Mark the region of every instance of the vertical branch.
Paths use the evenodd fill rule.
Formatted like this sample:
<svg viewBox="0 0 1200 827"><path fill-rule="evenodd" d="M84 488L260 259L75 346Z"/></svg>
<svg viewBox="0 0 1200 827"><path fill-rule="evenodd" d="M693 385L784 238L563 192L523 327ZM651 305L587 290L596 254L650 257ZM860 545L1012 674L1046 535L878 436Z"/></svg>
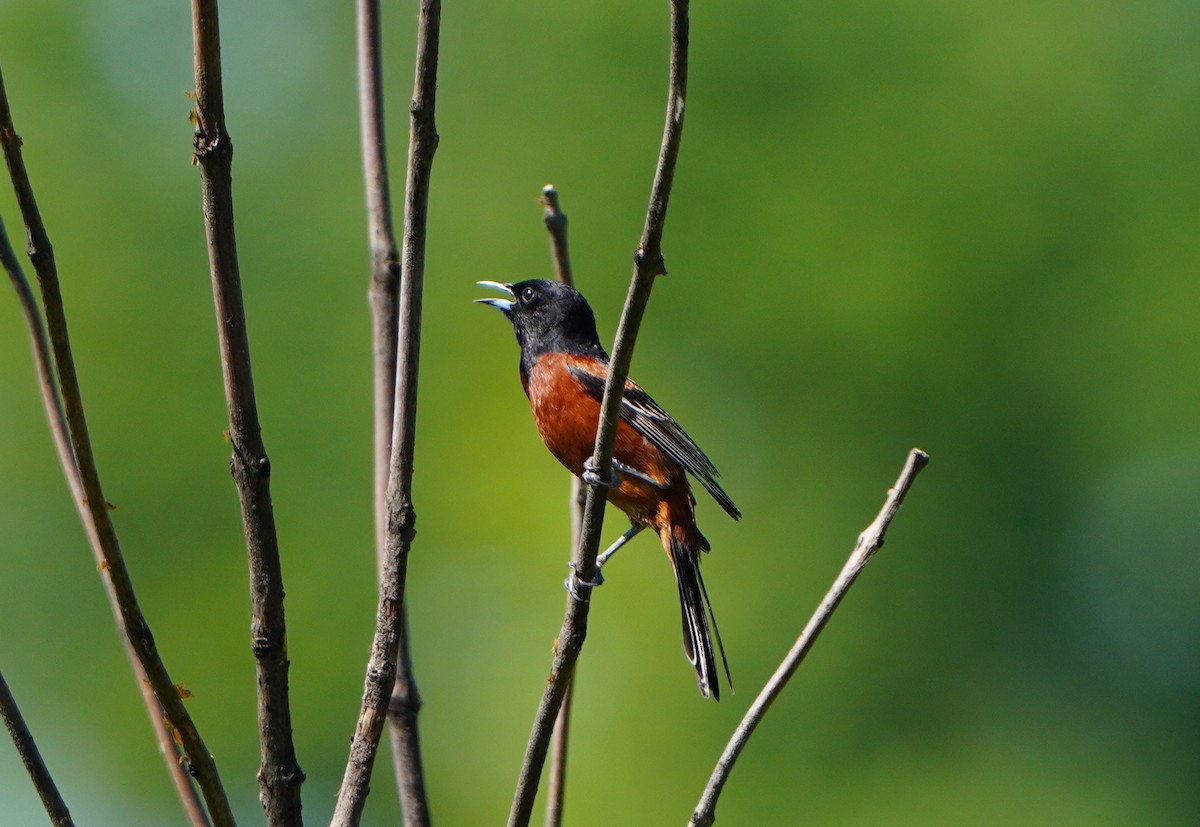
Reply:
<svg viewBox="0 0 1200 827"><path fill-rule="evenodd" d="M405 589L408 555L415 533L415 512L412 497L421 316L430 177L438 140L435 119L436 83L441 7L439 0L421 0L417 37L418 42L411 112L399 298L393 428L390 443L390 459L384 506L384 537L377 622L365 679L363 700L332 822L335 826L359 824L383 726L390 709L410 710L412 714L394 715L404 763L401 797L406 822L412 826L429 823L416 726L416 687L408 658L399 656L404 635Z"/></svg>
<svg viewBox="0 0 1200 827"><path fill-rule="evenodd" d="M405 824L411 827L428 826L429 818L417 721L421 702L413 670L406 618L405 584L408 555L415 532L416 515L412 499L422 307L430 181L438 139L435 119L441 0L421 0L413 90L410 108L410 131L407 161L400 289L398 305L399 327L394 402L396 412L391 442L390 472L385 494L386 531L384 546L384 582L395 591L397 602L396 645L396 672L388 703L393 750L401 777L400 800Z"/></svg>
<svg viewBox="0 0 1200 827"><path fill-rule="evenodd" d="M14 128L3 79L0 74L0 142L26 228L29 256L38 277L46 323L43 328L30 290L0 225L0 245L5 267L21 299L33 341L43 399L60 459L74 502L100 570L107 595L171 778L193 825L205 825L210 817L218 827L235 823L214 762L160 656L152 634L142 614L112 521L91 446L80 388L75 367L53 249L40 214L21 152L21 142ZM207 818L197 799L191 777L201 789L208 812ZM52 371L47 354L47 344L55 363Z"/></svg>
<svg viewBox="0 0 1200 827"><path fill-rule="evenodd" d="M689 827L709 827L716 821L715 810L717 801L736 760L771 705L781 692L797 669L849 589L875 553L884 544L886 531L918 474L929 462L928 455L917 449L912 449L897 480L889 491L883 506L874 520L859 536L855 547L843 568L789 652L753 703L730 739L717 764L689 822Z"/></svg>
<svg viewBox="0 0 1200 827"><path fill-rule="evenodd" d="M374 509L376 516L376 554L381 587L388 556L385 547L388 531L388 482L391 463L391 442L396 410L396 368L400 303L401 261L391 220L391 197L384 131L383 94L383 52L378 0L358 0L358 41L359 109L362 150L362 168L367 204L367 232L371 247L371 306L374 378ZM416 717L421 709L421 697L413 675L413 662L408 633L408 606L400 609L396 661L396 682L392 687L388 708L392 761L396 775L396 788L404 818L410 826L428 822L428 808Z"/></svg>
<svg viewBox="0 0 1200 827"><path fill-rule="evenodd" d="M550 763L544 827L560 827L565 805L565 793L570 721L574 675L568 681L562 702L556 717L550 749ZM540 202L543 206L543 219L550 237L552 258L558 280L573 287L573 280L567 241L567 216L561 210L556 189L549 185L544 187ZM569 506L571 521L570 533L572 554L578 546L582 527L585 493L580 480L571 476Z"/></svg>
<svg viewBox="0 0 1200 827"><path fill-rule="evenodd" d="M546 185L538 202L543 206L543 220L549 235L551 247L551 254L558 280L570 286L574 285L567 240L568 217L560 209L557 190L551 185Z"/></svg>
<svg viewBox="0 0 1200 827"><path fill-rule="evenodd" d="M383 539L386 529L385 499L390 460L395 394L398 294L400 278L400 259L393 226L384 127L380 7L379 0L356 0L357 63L361 137L371 268L369 299L373 326L374 408L374 508L377 540L381 565Z"/></svg>
<svg viewBox="0 0 1200 827"><path fill-rule="evenodd" d="M4 677L0 673L0 714L41 799L52 824L56 827L74 827L74 822L44 762Z"/></svg>
<svg viewBox="0 0 1200 827"><path fill-rule="evenodd" d="M682 133L686 92L688 52L688 0L671 0L671 47L669 85L664 131L642 237L635 253L633 275L615 340L602 404L594 452L590 463L599 480L609 480L619 409L637 335L655 276L666 273L660 246ZM586 635L591 587L586 584L594 580L606 495L602 486L590 485L587 489L581 538L572 564L581 582L578 601L569 601L557 642L550 673L539 704L517 784L508 823L510 827L523 827L529 823L554 721Z"/></svg>
<svg viewBox="0 0 1200 827"><path fill-rule="evenodd" d="M293 744L288 683L288 658L282 574L269 484L271 467L262 439L255 397L236 246L231 178L233 147L225 122L217 0L192 0L196 95L194 157L200 169L201 193L223 375L232 446L231 469L239 497L247 546L251 597L252 649L256 660L260 754L260 800L270 825L297 825L302 823L300 789L305 777L297 761Z"/></svg>
<svg viewBox="0 0 1200 827"><path fill-rule="evenodd" d="M382 587L386 565L387 509L386 495L391 464L398 352L398 316L401 264L392 221L384 126L380 5L378 0L357 0L357 40L360 123L371 264L369 296L373 328L374 420L374 493L377 565ZM398 619L397 679L393 686L388 709L390 740L398 794L406 823L414 825L427 823L428 817L417 722L421 701L413 673L406 607L402 607Z"/></svg>
<svg viewBox="0 0 1200 827"><path fill-rule="evenodd" d="M562 701L555 720L550 748L548 787L546 799L545 827L559 827L562 823L565 806L565 794L571 710L572 710L574 674L572 673L565 688Z"/></svg>

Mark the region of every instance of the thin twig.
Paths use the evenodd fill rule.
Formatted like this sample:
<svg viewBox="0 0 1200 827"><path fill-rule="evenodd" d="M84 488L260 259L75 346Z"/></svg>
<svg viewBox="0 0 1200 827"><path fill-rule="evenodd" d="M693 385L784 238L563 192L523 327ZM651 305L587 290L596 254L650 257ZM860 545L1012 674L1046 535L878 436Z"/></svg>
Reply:
<svg viewBox="0 0 1200 827"><path fill-rule="evenodd" d="M56 450L74 502L98 560L103 568L103 555L99 545L98 535L91 526L82 481L74 461L67 422L54 377L50 345L34 295L13 251L2 221L0 221L0 259L18 297L30 336L38 382ZM151 722L159 748L185 811L194 827L207 827L210 823L202 803L181 759L179 747L136 652L129 640L124 639L123 643ZM119 620L120 608L112 601L112 610ZM109 587L105 589L111 601L115 599L115 592Z"/></svg>
<svg viewBox="0 0 1200 827"><path fill-rule="evenodd" d="M260 799L269 825L298 825L302 823L301 785L306 778L297 761L293 741L288 682L289 665L284 604L284 589L270 487L271 465L263 443L255 396L236 245L231 177L233 145L226 126L223 98L218 0L192 0L196 95L194 157L200 169L201 193L232 451L230 465L238 494L246 540L251 594L252 650L256 661L260 758Z"/></svg>
<svg viewBox="0 0 1200 827"><path fill-rule="evenodd" d="M391 200L386 151L382 80L380 0L356 0L357 59L361 144L371 265L369 296L373 326L374 410L374 508L379 556L382 565L382 540L386 530L385 496L390 462L395 394L398 289L400 280L400 262L391 213Z"/></svg>
<svg viewBox="0 0 1200 827"><path fill-rule="evenodd" d="M55 382L51 357L51 349L34 294L13 251L2 220L0 220L0 259L16 293L29 331L33 356L44 407L48 415L52 437L74 501L81 505L85 496L74 459L65 415Z"/></svg>
<svg viewBox="0 0 1200 827"><path fill-rule="evenodd" d="M59 460L78 511L98 560L103 568L103 554L99 546L98 535L91 525L82 481L74 461L67 422L54 377L50 345L36 300L12 248L2 221L0 221L0 258L17 295L29 332L39 387ZM159 748L184 810L194 827L207 827L210 823L203 804L181 758L181 752L143 667L130 641L122 639L151 723ZM120 609L115 602L115 591L106 583L106 590L115 616L120 617Z"/></svg>
<svg viewBox="0 0 1200 827"><path fill-rule="evenodd" d="M371 263L369 296L373 326L374 418L374 499L376 523L376 554L379 580L383 582L386 557L386 495L390 466L395 404L398 311L401 264L392 221L384 123L380 5L378 0L357 0L357 40L360 125ZM387 713L395 779L402 812L407 825L428 824L428 809L416 720L422 703L413 674L406 605L400 612L396 681L392 689Z"/></svg>
<svg viewBox="0 0 1200 827"><path fill-rule="evenodd" d="M663 137L643 233L634 257L633 275L615 340L601 410L592 464L599 480L609 479L619 409L637 335L655 277L666 272L660 246L682 132L686 97L688 38L688 0L671 0L671 48L669 88ZM573 560L574 570L583 584L578 589L580 599L568 602L550 671L535 718L518 779L508 823L509 827L524 827L529 823L553 726L569 680L586 635L591 589L586 584L594 580L607 491L598 485L588 486L580 543Z"/></svg>
<svg viewBox="0 0 1200 827"><path fill-rule="evenodd" d="M550 748L549 765L546 796L545 827L561 827L565 807L565 794L570 722L574 688L574 673L567 683L562 702L555 721Z"/></svg>
<svg viewBox="0 0 1200 827"><path fill-rule="evenodd" d="M384 510L386 531L376 628L365 678L362 706L331 824L346 827L360 823L383 725L392 707L394 689L400 693L400 709L411 709L413 714L395 717L403 741L398 745L404 755L402 802L406 824L425 825L429 819L417 734L415 709L416 687L408 657L400 657L404 634L405 590L408 555L415 533L415 513L412 497L421 317L430 177L438 139L435 120L436 86L441 6L439 0L422 0L418 24L416 65L410 116L410 129L398 317L394 418Z"/></svg>
<svg viewBox="0 0 1200 827"><path fill-rule="evenodd" d="M748 710L721 755L689 823L689 827L710 827L716 820L715 811L717 800L740 753L771 705L781 692L797 669L851 586L872 557L884 544L886 531L918 474L929 462L929 456L918 449L912 449L897 480L889 491L882 509L868 527L859 535L855 548L833 584L787 655Z"/></svg>
<svg viewBox="0 0 1200 827"><path fill-rule="evenodd" d="M0 714L49 816L54 827L74 827L74 823L57 787L44 762L33 738L4 677L0 673Z"/></svg>
<svg viewBox="0 0 1200 827"><path fill-rule="evenodd" d="M567 237L568 218L560 207L557 190L550 184L543 188L539 201L543 208L543 220L549 235L551 247L551 254L558 280L568 285L574 285L568 248Z"/></svg>
<svg viewBox="0 0 1200 827"><path fill-rule="evenodd" d="M45 333L31 328L36 359L45 360L45 343L48 339L58 380L56 387L47 363L38 365L39 380L51 428L72 495L100 571L110 605L119 628L164 759L188 817L198 827L211 822L219 827L234 824L231 810L213 760L182 701L180 689L172 682L139 606L109 512L93 454L73 357L54 255L20 151L21 142L14 129L4 83L0 75L0 141L26 229L29 257L37 274L45 315ZM15 284L26 281L4 236L4 245L8 250L6 266ZM209 814L205 816L189 777L194 778L203 795ZM27 318L37 317L36 306L31 310L22 299ZM42 341L40 358L38 340Z"/></svg>
<svg viewBox="0 0 1200 827"><path fill-rule="evenodd" d="M573 670L568 679L562 703L556 717L550 749L550 762L545 819L545 827L560 827L564 816L570 725L576 675ZM586 492L582 483L578 478L572 477L570 503L572 548L577 548L582 528L586 496Z"/></svg>
<svg viewBox="0 0 1200 827"><path fill-rule="evenodd" d="M574 673L569 677L563 700L556 717L550 748L548 786L546 798L545 827L559 827L562 822L564 809L570 722L573 693ZM573 281L567 241L567 216L561 211L557 190L552 186L546 185L539 200L543 207L543 220L550 237L552 258L558 280L572 286ZM579 479L572 476L570 486L569 510L570 516L570 546L572 555L579 544L585 503L585 492Z"/></svg>

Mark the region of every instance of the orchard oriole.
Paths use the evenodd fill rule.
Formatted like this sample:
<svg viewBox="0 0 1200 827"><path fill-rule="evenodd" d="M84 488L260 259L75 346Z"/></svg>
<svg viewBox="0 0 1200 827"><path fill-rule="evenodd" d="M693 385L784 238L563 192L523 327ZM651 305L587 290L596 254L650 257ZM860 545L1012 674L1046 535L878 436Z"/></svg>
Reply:
<svg viewBox="0 0 1200 827"><path fill-rule="evenodd" d="M607 499L626 513L633 526L597 559L600 567L622 544L648 526L656 531L673 568L681 602L684 652L695 669L701 695L720 699L713 643L715 637L728 682L729 667L700 570L700 554L711 547L695 523L693 496L687 474L693 475L733 519L742 515L716 480L718 473L712 462L667 412L633 381L626 381L613 454L613 478L608 484ZM592 483L596 478L589 464L594 447L609 358L598 337L593 311L580 293L559 281L531 280L510 284L483 281L478 284L506 292L510 299L478 299L501 310L512 323L520 349L520 376L539 432L548 449L570 472Z"/></svg>

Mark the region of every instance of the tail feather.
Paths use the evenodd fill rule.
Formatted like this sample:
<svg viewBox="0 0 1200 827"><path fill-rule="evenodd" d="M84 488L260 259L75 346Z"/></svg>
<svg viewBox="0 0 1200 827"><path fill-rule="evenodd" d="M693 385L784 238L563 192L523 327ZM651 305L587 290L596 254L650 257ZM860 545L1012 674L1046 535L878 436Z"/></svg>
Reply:
<svg viewBox="0 0 1200 827"><path fill-rule="evenodd" d="M671 542L671 558L680 598L684 654L695 669L700 693L719 701L720 687L713 642L715 638L727 682L732 689L732 682L723 644L700 571L698 552L684 546L672 531Z"/></svg>

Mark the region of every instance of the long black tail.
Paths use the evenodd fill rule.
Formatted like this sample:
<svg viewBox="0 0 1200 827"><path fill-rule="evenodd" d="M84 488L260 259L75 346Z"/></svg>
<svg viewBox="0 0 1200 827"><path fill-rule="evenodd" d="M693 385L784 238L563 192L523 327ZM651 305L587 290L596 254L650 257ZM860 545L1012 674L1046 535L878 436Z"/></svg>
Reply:
<svg viewBox="0 0 1200 827"><path fill-rule="evenodd" d="M671 557L679 592L682 618L683 645L686 657L695 669L700 693L707 698L711 694L714 700L720 699L720 687L713 644L714 637L719 651L727 682L732 689L732 682L725 652L713 610L700 572L698 551L684 548L672 531L671 546Z"/></svg>

